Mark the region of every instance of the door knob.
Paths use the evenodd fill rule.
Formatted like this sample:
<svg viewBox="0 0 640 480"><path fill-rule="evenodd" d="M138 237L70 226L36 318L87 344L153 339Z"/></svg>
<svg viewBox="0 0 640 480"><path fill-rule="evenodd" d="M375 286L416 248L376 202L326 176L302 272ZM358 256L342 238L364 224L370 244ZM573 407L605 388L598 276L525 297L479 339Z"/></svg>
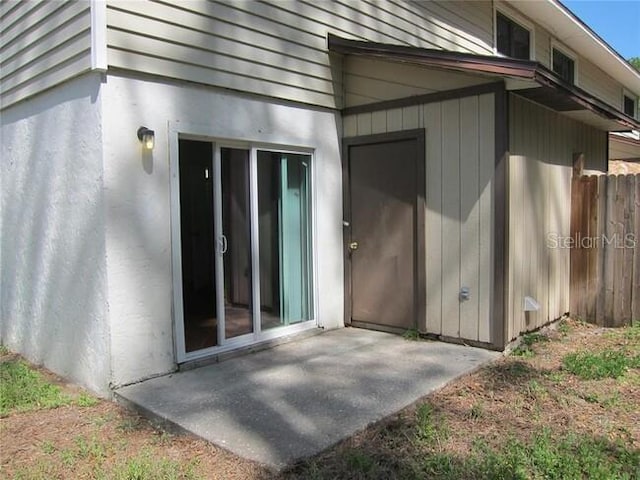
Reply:
<svg viewBox="0 0 640 480"><path fill-rule="evenodd" d="M359 246L358 242L351 242L349 245L349 249L353 251L353 250L357 250Z"/></svg>

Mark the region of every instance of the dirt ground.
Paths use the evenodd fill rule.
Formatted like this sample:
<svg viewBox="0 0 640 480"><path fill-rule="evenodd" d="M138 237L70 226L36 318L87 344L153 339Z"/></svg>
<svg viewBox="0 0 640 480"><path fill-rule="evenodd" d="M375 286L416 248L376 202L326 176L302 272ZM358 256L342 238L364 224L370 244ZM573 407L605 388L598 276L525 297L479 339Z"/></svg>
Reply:
<svg viewBox="0 0 640 480"><path fill-rule="evenodd" d="M566 354L577 351L620 347L640 350L640 339L627 337L611 330L568 320L562 329L549 329L532 348L535 353L521 356L507 356L476 372L452 383L426 399L448 427L449 435L443 440L442 451L464 455L479 437L490 445L499 445L507 434L526 441L533 432L546 427L556 435L573 432L579 435L605 436L612 440L623 440L631 449L640 449L640 373L637 369L624 379L581 380L562 369L562 359ZM99 401L95 406L68 406L26 413L11 414L0 420L0 477L9 478L20 472L44 472L43 476L22 478L96 478L96 469L107 471L131 458L141 454L193 467L193 476L184 475L175 478L245 479L308 477L309 462L303 462L292 470L276 475L265 468L191 436L167 434L155 428L145 420L109 401ZM390 455L400 458L412 443L405 438L415 420L419 402L388 419L361 432L309 461L329 468L346 449L362 448L369 453L391 448ZM79 390L45 371L46 376L75 394ZM392 443L389 435L397 437Z"/></svg>

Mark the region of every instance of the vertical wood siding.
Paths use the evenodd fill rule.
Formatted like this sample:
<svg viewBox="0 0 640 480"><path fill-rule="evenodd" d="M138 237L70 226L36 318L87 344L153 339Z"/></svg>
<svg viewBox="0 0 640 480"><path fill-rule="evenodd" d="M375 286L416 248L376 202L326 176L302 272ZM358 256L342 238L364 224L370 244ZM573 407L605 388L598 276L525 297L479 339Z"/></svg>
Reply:
<svg viewBox="0 0 640 480"><path fill-rule="evenodd" d="M90 3L85 1L63 2L41 0L43 1L3 2L0 6L0 88L1 107L5 108L33 94L61 83L90 69L91 65L90 14Z"/></svg>
<svg viewBox="0 0 640 480"><path fill-rule="evenodd" d="M494 225L493 181L495 166L495 102L493 93L476 96L344 117L344 135L348 137L419 128L426 128L426 171L425 254L427 315L419 324L421 330L430 333L469 340L490 343L493 269ZM470 287L471 299L461 302L459 294L462 287Z"/></svg>
<svg viewBox="0 0 640 480"><path fill-rule="evenodd" d="M571 171L574 152L584 152L587 160L587 168L596 170L605 165L607 141L606 133L546 109L513 94L509 99L510 156L508 170L509 237L508 242L508 341L521 333L535 329L560 317L569 310L569 249L555 248L553 238L568 237L570 233L570 203ZM540 311L524 313L524 296L533 297L540 305Z"/></svg>
<svg viewBox="0 0 640 480"><path fill-rule="evenodd" d="M108 2L107 21L108 62L110 67L152 74L334 108L343 106L341 60L328 54L326 44L327 33L374 41L488 54L492 50L492 11L490 2L407 2L398 0L313 2L308 0L249 2L237 0L184 2L113 0Z"/></svg>

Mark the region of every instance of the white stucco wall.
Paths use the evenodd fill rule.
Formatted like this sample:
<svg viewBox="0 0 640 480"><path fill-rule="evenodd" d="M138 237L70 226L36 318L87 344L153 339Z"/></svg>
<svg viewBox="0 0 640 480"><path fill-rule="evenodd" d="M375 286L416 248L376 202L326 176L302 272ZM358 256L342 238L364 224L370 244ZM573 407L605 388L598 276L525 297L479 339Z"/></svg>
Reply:
<svg viewBox="0 0 640 480"><path fill-rule="evenodd" d="M316 191L316 230L318 323L326 328L343 326L342 197L341 168L339 150L339 114L325 110L314 110L251 98L245 98L219 91L191 86L158 83L109 75L104 90L105 166L108 292L111 320L113 382L118 386L175 369L172 314L172 286L169 155L169 123L196 124L214 137L296 146L314 147L314 187ZM137 128L143 125L156 131L156 145L152 154L144 153L136 136Z"/></svg>
<svg viewBox="0 0 640 480"><path fill-rule="evenodd" d="M0 341L14 351L19 352L30 360L103 394L107 394L109 381L109 347L105 249L100 76L91 73L1 111L0 185Z"/></svg>

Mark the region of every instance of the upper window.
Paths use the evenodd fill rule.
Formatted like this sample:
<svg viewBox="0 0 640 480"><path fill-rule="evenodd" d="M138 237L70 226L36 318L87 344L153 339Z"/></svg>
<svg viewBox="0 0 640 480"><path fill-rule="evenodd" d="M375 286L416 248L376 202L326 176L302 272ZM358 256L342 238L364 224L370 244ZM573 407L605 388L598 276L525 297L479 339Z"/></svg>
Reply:
<svg viewBox="0 0 640 480"><path fill-rule="evenodd" d="M530 59L530 31L499 12L496 13L497 49L499 53L514 58L527 60Z"/></svg>
<svg viewBox="0 0 640 480"><path fill-rule="evenodd" d="M559 50L553 47L552 51L552 55L553 71L559 75L563 79L567 82L571 84L575 83L575 61L571 58Z"/></svg>
<svg viewBox="0 0 640 480"><path fill-rule="evenodd" d="M636 117L636 104L637 100L634 98L626 94L624 94L623 99L623 109L624 113L634 118Z"/></svg>

